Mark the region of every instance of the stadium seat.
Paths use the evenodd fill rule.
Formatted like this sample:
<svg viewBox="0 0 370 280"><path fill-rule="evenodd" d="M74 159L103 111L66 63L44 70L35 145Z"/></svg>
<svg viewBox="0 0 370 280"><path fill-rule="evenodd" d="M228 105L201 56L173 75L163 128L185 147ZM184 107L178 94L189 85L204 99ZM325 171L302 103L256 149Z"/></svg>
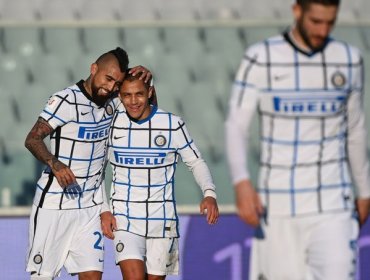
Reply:
<svg viewBox="0 0 370 280"><path fill-rule="evenodd" d="M152 0L153 4L152 4L159 13L160 20L169 21L191 21L199 19L199 16L193 6L193 1L176 1L156 0Z"/></svg>
<svg viewBox="0 0 370 280"><path fill-rule="evenodd" d="M47 89L45 85L41 83L34 82L34 83L28 85L22 93L22 94L18 95L16 100L18 105L20 117L22 123L31 127L44 107L49 97L54 93Z"/></svg>
<svg viewBox="0 0 370 280"><path fill-rule="evenodd" d="M87 53L95 55L97 57L103 53L112 49L118 46L123 46L123 39L121 33L120 28L108 27L87 27L83 29L82 35L82 39L84 49Z"/></svg>
<svg viewBox="0 0 370 280"><path fill-rule="evenodd" d="M190 69L189 62L185 60L181 59L179 55L172 53L166 53L161 59L161 61L153 71L155 80L155 83L165 83L170 85L176 90L180 90L189 86L190 82ZM196 58L188 56L188 60L193 60Z"/></svg>
<svg viewBox="0 0 370 280"><path fill-rule="evenodd" d="M53 54L45 54L37 58L38 60L31 69L34 82L43 84L47 90L51 92L55 92L60 90L68 86L72 83L72 79L69 75L69 70L68 65L64 65L65 61L59 57Z"/></svg>
<svg viewBox="0 0 370 280"><path fill-rule="evenodd" d="M243 30L245 37L246 43L246 47L255 43L263 40L269 37L277 35L281 33L283 28L285 27L267 26L248 26L250 27L243 28Z"/></svg>
<svg viewBox="0 0 370 280"><path fill-rule="evenodd" d="M11 148L7 148L8 151L10 151L10 161L5 164L0 162L0 186L3 188L8 188L10 192L11 198L11 206L25 206L31 205L34 192L34 188L25 188L25 185L33 184L31 185L36 186L37 177L40 173L35 169L37 168L36 161L30 152L22 145L22 148L13 149Z"/></svg>
<svg viewBox="0 0 370 280"><path fill-rule="evenodd" d="M180 115L181 116L180 106L181 98L180 92L178 92L178 89L174 87L165 81L161 81L160 83L156 83L154 84L156 91L159 107L164 110L168 112L170 112L176 115Z"/></svg>
<svg viewBox="0 0 370 280"><path fill-rule="evenodd" d="M163 38L161 38L161 29L156 27L128 27L123 29L124 39L124 46L129 53L132 51L141 52L148 56L151 55L156 56L156 53L165 51L164 50Z"/></svg>
<svg viewBox="0 0 370 280"><path fill-rule="evenodd" d="M7 54L3 54L0 58L0 85L7 91L12 94L19 92L21 88L25 86L29 80L29 72L24 60L20 57L16 55Z"/></svg>
<svg viewBox="0 0 370 280"><path fill-rule="evenodd" d="M107 2L103 1L99 1L95 0L96 1L85 1L85 3L84 4L80 6L78 13L80 20L88 21L93 23L100 22L104 22L118 20L120 19L120 14L119 9L113 5L115 1L110 2L110 5L107 5Z"/></svg>
<svg viewBox="0 0 370 280"><path fill-rule="evenodd" d="M43 51L40 38L41 38L40 28L36 27L21 27L23 26L15 27L9 27L11 26L3 28L3 33L4 49L7 53L12 54L20 57L26 64L32 63L33 56L43 53Z"/></svg>
<svg viewBox="0 0 370 280"><path fill-rule="evenodd" d="M333 36L335 39L345 41L351 44L352 44L363 51L365 50L365 40L362 28L357 26L339 26L333 31Z"/></svg>
<svg viewBox="0 0 370 280"><path fill-rule="evenodd" d="M47 21L61 22L68 21L76 21L79 17L78 10L81 5L83 0L78 0L68 1L68 5L65 0L43 0L39 8L40 12L41 19Z"/></svg>
<svg viewBox="0 0 370 280"><path fill-rule="evenodd" d="M122 8L118 10L121 19L125 21L133 21L146 22L150 21L157 20L159 19L159 15L157 10L153 5L152 1L132 1L124 0L122 4Z"/></svg>
<svg viewBox="0 0 370 280"><path fill-rule="evenodd" d="M184 55L186 53L201 53L205 51L205 47L204 42L201 41L201 29L194 27L164 27L164 39L166 50L176 53L180 55Z"/></svg>
<svg viewBox="0 0 370 280"><path fill-rule="evenodd" d="M72 72L73 82L77 82L82 79L87 79L90 73L90 68L92 63L94 63L99 56L101 54L86 54L78 57L76 59L73 65L72 66Z"/></svg>
<svg viewBox="0 0 370 280"><path fill-rule="evenodd" d="M74 27L46 27L42 29L41 35L43 45L46 53L55 55L63 59L66 64L71 65L75 61L77 57L83 55L82 50L82 29Z"/></svg>
<svg viewBox="0 0 370 280"><path fill-rule="evenodd" d="M15 22L31 22L37 20L39 16L37 12L38 11L37 7L38 1L13 0L9 1L3 1L1 9L1 19L6 21Z"/></svg>

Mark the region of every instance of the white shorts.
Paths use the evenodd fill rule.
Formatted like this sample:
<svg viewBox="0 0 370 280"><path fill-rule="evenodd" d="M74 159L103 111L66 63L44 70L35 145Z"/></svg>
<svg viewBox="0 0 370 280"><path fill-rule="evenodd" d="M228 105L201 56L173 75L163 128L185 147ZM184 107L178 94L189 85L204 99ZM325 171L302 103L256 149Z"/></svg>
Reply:
<svg viewBox="0 0 370 280"><path fill-rule="evenodd" d="M117 265L121 261L129 259L138 259L145 262L146 273L153 275L178 275L179 267L179 251L178 238L149 238L124 231L114 231L115 260Z"/></svg>
<svg viewBox="0 0 370 280"><path fill-rule="evenodd" d="M357 254L356 242L359 234L359 228L358 223L352 213L348 212L340 213L322 214L308 217L290 218L271 218L265 223L261 223L261 227L257 231L252 243L251 259L249 280L263 280L267 279L282 280L351 280L355 279L356 256Z"/></svg>
<svg viewBox="0 0 370 280"><path fill-rule="evenodd" d="M73 274L89 271L103 271L104 252L103 251L104 246L103 242L104 240L101 229L100 214L101 205L84 209L62 210L41 209L34 205L31 212L29 232L29 246L27 258L27 266L26 271L31 272L35 272L40 275L53 277L58 276L63 265L66 269L68 273Z"/></svg>

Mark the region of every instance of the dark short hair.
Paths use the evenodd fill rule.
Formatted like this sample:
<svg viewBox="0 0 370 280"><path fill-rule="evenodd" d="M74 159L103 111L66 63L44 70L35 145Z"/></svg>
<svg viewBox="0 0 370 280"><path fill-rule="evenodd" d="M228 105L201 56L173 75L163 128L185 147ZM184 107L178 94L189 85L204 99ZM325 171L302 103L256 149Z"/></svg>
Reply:
<svg viewBox="0 0 370 280"><path fill-rule="evenodd" d="M125 73L125 76L123 82L128 81L133 82L131 81L139 80L142 74L143 73L138 74L134 76L133 75L129 73L132 68L128 68ZM148 82L145 82L143 79L143 83L148 90L149 88L151 83L150 79Z"/></svg>
<svg viewBox="0 0 370 280"><path fill-rule="evenodd" d="M105 58L109 55L113 55L117 60L119 64L120 70L123 74L128 69L129 61L128 55L126 51L123 49L119 47L116 47L118 48L109 51L101 55L96 61L97 63Z"/></svg>
<svg viewBox="0 0 370 280"><path fill-rule="evenodd" d="M296 3L305 9L306 8L311 4L319 4L327 6L332 6L330 5L339 6L340 4L340 0L296 0Z"/></svg>

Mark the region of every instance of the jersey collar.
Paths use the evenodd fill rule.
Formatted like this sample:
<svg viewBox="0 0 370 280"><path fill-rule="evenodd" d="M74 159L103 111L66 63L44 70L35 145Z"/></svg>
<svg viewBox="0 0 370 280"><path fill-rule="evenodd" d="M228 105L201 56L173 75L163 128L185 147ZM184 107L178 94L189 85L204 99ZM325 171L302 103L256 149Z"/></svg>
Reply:
<svg viewBox="0 0 370 280"><path fill-rule="evenodd" d="M93 97L89 94L84 86L84 80L80 80L80 81L76 83L76 84L87 99L91 101L93 103L100 108L105 106L100 106L96 104L92 98ZM113 98L118 96L118 93L116 92L112 94L109 100L111 100Z"/></svg>
<svg viewBox="0 0 370 280"><path fill-rule="evenodd" d="M297 51L309 57L321 52L325 49L328 44L332 39L328 37L322 47L314 51L308 51L301 48L297 45L291 37L289 30L285 30L287 31L284 31L282 35L283 35L284 39Z"/></svg>
<svg viewBox="0 0 370 280"><path fill-rule="evenodd" d="M158 109L158 107L153 105L151 105L151 111L150 115L146 118L142 120L138 120L131 117L127 114L127 115L131 121L132 121L140 125L141 124L142 124L148 121L154 116Z"/></svg>

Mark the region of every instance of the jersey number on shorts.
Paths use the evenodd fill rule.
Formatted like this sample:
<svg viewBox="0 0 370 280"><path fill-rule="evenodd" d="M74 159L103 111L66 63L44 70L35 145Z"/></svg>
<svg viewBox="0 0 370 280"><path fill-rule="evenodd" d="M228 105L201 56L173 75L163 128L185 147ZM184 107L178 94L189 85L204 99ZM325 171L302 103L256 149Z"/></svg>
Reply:
<svg viewBox="0 0 370 280"><path fill-rule="evenodd" d="M102 240L102 234L100 232L96 231L97 232L93 232L95 233L93 234L98 236L98 238L94 245L94 249L103 250L103 246L100 245L102 244L100 244Z"/></svg>

